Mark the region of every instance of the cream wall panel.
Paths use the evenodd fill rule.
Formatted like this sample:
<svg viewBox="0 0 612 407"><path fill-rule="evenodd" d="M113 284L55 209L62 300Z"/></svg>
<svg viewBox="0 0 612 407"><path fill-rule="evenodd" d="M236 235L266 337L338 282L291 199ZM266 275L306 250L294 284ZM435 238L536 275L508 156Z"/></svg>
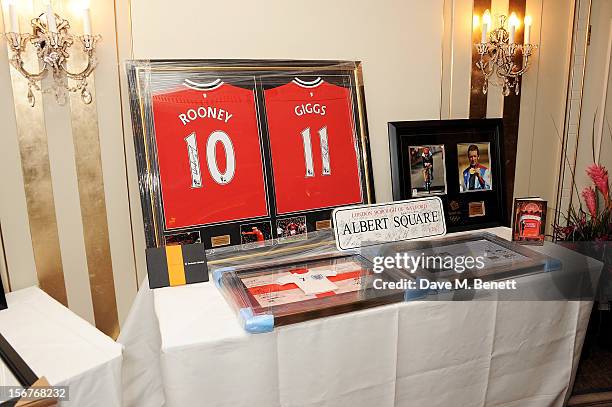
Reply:
<svg viewBox="0 0 612 407"><path fill-rule="evenodd" d="M452 65L447 69L446 64L444 69L450 73L450 83L444 86L450 86L450 97L449 116L446 118L455 119L466 119L470 117L470 90L472 78L472 50L474 46L472 42L473 19L472 21L473 4L473 0L452 0L452 7L451 14L445 14L445 20L449 20L452 27L450 45L451 57L449 63Z"/></svg>
<svg viewBox="0 0 612 407"><path fill-rule="evenodd" d="M391 190L387 122L397 120L438 119L440 115L441 53L443 26L443 1L399 0L372 1L366 0L340 0L336 1L314 0L299 6L294 2L279 0L206 2L187 0L174 4L159 0L132 0L133 55L138 58L264 58L361 60L364 64L363 69L375 184L378 201L388 201L392 198Z"/></svg>
<svg viewBox="0 0 612 407"><path fill-rule="evenodd" d="M536 107L538 92L538 82L540 63L539 50L536 50L535 56L531 61L531 65L527 73L523 76L522 80L519 131L517 143L517 151L514 192L514 197L527 197L530 193L530 181L532 164L538 157L533 148L535 135ZM526 0L526 15L532 16L533 22L531 32L532 43L540 44L540 38L542 11L542 0ZM546 172L552 175L553 171ZM553 205L551 201L549 206Z"/></svg>
<svg viewBox="0 0 612 407"><path fill-rule="evenodd" d="M133 242L138 286L146 277L145 239L137 171L130 110L129 93L125 62L133 58L132 43L132 36L131 5L129 1L117 1L116 8L117 51L119 60L121 101L122 111L124 144L126 159L129 199Z"/></svg>
<svg viewBox="0 0 612 407"><path fill-rule="evenodd" d="M574 0L543 0L541 26L540 32L539 65L537 83L537 93L535 105L535 119L532 137L533 141L532 146L533 156L530 169L528 194L540 196L552 203L555 202L561 152L561 141L565 120L565 112L568 83L570 56L572 33Z"/></svg>
<svg viewBox="0 0 612 407"><path fill-rule="evenodd" d="M598 122L606 112L612 110L611 106L606 104L606 95L612 93L612 88L607 85L609 80L610 54L610 39L612 12L612 1L606 0L593 0L590 20L591 28L590 44L587 51L586 66L584 77L583 100L581 107L578 141L578 153L576 163L576 187L580 190L593 184L584 171L586 167L594 162L593 151L598 152L599 140L600 136ZM601 140L609 144L612 139L612 117L608 115L603 117L602 128L603 132ZM609 171L612 163L612 156L603 154L607 150L603 148L601 158L601 163L608 166ZM574 195L573 204L577 206L578 198Z"/></svg>
<svg viewBox="0 0 612 407"><path fill-rule="evenodd" d="M0 223L4 239L4 246L7 264L11 271L15 270L10 277L11 289L16 290L37 284L37 277L33 254L21 165L21 161L17 136L17 129L8 57L6 41L0 40L0 88L3 92L0 96L0 123L2 123L2 132L0 136L0 196ZM3 33L4 29L0 20L0 28Z"/></svg>

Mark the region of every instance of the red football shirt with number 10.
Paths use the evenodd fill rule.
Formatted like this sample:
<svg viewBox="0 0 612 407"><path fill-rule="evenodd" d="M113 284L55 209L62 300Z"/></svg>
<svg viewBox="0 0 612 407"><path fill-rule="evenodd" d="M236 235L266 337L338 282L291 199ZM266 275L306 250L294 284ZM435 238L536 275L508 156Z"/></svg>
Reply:
<svg viewBox="0 0 612 407"><path fill-rule="evenodd" d="M284 85L265 91L265 97L275 188L277 212L280 214L318 209L350 204L362 203L362 196L356 146L356 140L350 90L318 79L310 83L296 80Z"/></svg>
<svg viewBox="0 0 612 407"><path fill-rule="evenodd" d="M153 110L160 177L166 229L172 229L259 217L268 215L260 142L253 91L234 86L218 80L210 84L202 85L187 81L179 89L153 96Z"/></svg>

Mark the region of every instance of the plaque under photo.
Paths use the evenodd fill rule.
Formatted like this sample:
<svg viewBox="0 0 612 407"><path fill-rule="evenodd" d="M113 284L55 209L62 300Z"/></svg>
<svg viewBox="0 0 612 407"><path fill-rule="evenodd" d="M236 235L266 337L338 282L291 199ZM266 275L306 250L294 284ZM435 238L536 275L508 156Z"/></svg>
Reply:
<svg viewBox="0 0 612 407"><path fill-rule="evenodd" d="M350 61L209 60L128 61L128 75L135 146L147 247L157 247L197 233L207 249L250 243L250 237L257 237L257 230L244 230L245 225L270 224L275 227L281 219L304 216L304 234L331 220L331 210L342 205L371 203L374 197L365 111L365 103L360 63ZM273 228L267 239L273 244L279 241Z"/></svg>
<svg viewBox="0 0 612 407"><path fill-rule="evenodd" d="M389 122L389 133L393 199L398 200L410 199L424 193L435 193L442 198L448 233L453 232L509 225L505 203L503 137L502 119L466 119L462 120L413 121ZM432 162L433 178L431 185L427 185L425 167L428 162ZM445 179L444 193L440 187L436 192L432 187L434 182L440 182ZM429 147L429 151L425 152L425 147Z"/></svg>

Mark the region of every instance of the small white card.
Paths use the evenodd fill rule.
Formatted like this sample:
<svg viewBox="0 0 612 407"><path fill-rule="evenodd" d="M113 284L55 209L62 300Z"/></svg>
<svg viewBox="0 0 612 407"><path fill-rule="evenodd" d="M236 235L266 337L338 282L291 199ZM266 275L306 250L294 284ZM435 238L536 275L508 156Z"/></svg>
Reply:
<svg viewBox="0 0 612 407"><path fill-rule="evenodd" d="M429 197L388 203L353 206L338 208L333 211L334 227L337 249L342 250L348 250L377 244L436 236L446 235L446 228L442 200L438 197Z"/></svg>

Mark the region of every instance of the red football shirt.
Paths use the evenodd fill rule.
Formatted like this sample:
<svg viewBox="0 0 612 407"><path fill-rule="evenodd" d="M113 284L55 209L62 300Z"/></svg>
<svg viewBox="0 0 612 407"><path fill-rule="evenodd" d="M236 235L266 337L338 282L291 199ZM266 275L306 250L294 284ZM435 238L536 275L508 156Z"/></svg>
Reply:
<svg viewBox="0 0 612 407"><path fill-rule="evenodd" d="M362 196L351 97L349 89L320 80L311 85L306 85L295 80L287 84L265 91L265 98L275 186L277 212L280 214L324 208L350 204L362 203Z"/></svg>
<svg viewBox="0 0 612 407"><path fill-rule="evenodd" d="M191 82L183 84L180 89L153 95L154 122L166 229L171 229L258 217L268 215L259 133L257 121L254 92L218 81L209 86L198 85Z"/></svg>

